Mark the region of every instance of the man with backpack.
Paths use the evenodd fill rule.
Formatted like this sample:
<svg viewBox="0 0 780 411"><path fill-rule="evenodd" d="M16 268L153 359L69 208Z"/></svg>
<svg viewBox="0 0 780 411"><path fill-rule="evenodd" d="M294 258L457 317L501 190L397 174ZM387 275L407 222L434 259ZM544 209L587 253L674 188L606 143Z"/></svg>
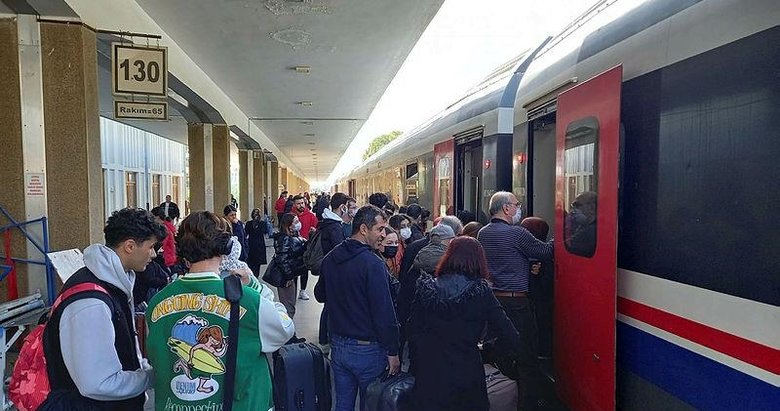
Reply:
<svg viewBox="0 0 780 411"><path fill-rule="evenodd" d="M155 256L155 245L167 236L166 228L155 221L151 214L143 209L126 208L112 213L104 229L106 245L94 244L84 250L84 267L71 276L63 286L62 295L69 295L69 290L86 285L98 286L90 291L78 292L63 300L53 312L43 334L43 344L51 391L41 409L56 409L65 404L71 409L142 410L145 402L145 392L152 384L152 369L141 355L134 325L132 292L136 272L142 272Z"/></svg>
<svg viewBox="0 0 780 411"><path fill-rule="evenodd" d="M342 192L337 192L330 198L330 207L323 210L323 218L319 225L318 231L315 233L304 257L308 267L314 275L319 275L322 260L330 251L347 238L342 226L352 221L352 215L349 207L356 208L356 201ZM327 308L323 307L321 314L319 334L319 342L325 352L329 351L329 342L327 324ZM325 303L324 299L321 299L321 292L325 282L318 282L314 289L315 295L318 301ZM307 260L307 256L313 256Z"/></svg>

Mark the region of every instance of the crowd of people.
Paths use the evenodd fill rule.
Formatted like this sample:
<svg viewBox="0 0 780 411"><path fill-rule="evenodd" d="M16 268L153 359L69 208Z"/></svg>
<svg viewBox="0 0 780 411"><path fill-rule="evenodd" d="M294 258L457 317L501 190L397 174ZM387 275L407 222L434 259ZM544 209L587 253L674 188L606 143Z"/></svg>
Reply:
<svg viewBox="0 0 780 411"><path fill-rule="evenodd" d="M483 363L493 363L518 384L518 409L524 409L534 398L533 375L538 372L537 356L546 353L545 334L540 336L531 292L551 285L552 240L547 241L548 225L537 217L523 219L517 198L510 192L496 192L489 201L490 222L483 226L468 210L430 220L430 213L416 203L398 207L383 193L372 194L365 205L343 193L292 195L284 190L273 206L275 228L267 210L253 209L245 223L238 220L237 204L228 204L221 215L199 210L182 218L171 199L150 211L129 208L114 212L105 225L105 245L95 244L84 250L86 267L65 283L64 290L85 282L100 284L108 293L79 294L57 308L47 329L46 356L58 379L50 397L90 409L141 410L147 389L155 388L156 409L218 409L227 386L233 390L233 409L266 410L273 409L272 379L266 355L288 343L304 341L295 335L296 301L310 299L307 289L310 272L320 276L312 292L322 305L318 343L331 358L336 411L353 411L359 396L363 410L368 385L382 376L407 372L416 378L411 401L414 410L486 410L490 408ZM239 303L238 361L235 370L227 370L228 333L231 308L226 277L238 276L243 288ZM133 321L133 311L145 312L146 344L140 347L136 334L142 332ZM267 259L266 237L273 241L273 258ZM235 371L235 387L224 377Z"/></svg>

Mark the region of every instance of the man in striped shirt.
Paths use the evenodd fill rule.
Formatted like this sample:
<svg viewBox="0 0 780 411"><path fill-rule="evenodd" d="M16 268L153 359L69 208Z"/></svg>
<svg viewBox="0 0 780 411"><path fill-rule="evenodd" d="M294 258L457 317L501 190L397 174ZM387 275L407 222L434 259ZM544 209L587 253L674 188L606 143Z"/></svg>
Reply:
<svg viewBox="0 0 780 411"><path fill-rule="evenodd" d="M528 296L529 286L530 264L529 259L550 260L553 254L553 245L552 240L546 243L538 240L526 229L518 225L523 216L517 199L511 192L499 191L490 198L489 209L492 221L480 230L477 237L484 249L494 293L519 333L522 342L516 362L519 397L519 409L523 407L530 377L538 370L537 361L537 328Z"/></svg>

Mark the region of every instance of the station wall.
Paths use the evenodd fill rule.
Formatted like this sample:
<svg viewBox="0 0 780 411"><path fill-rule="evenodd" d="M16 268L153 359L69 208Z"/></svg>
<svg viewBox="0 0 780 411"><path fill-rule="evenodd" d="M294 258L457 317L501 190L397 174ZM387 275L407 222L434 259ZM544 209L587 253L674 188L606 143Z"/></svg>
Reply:
<svg viewBox="0 0 780 411"><path fill-rule="evenodd" d="M101 140L101 154L104 182L104 204L106 216L110 216L113 211L129 206L151 208L163 202L167 194L172 195L172 200L178 204L184 216L187 196L187 146L101 116L100 120Z"/></svg>

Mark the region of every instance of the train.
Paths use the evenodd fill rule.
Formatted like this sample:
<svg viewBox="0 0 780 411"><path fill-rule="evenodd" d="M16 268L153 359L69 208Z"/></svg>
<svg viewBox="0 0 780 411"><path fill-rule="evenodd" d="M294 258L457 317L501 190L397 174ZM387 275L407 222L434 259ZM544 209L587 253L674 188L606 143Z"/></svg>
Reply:
<svg viewBox="0 0 780 411"><path fill-rule="evenodd" d="M397 203L418 203L433 211L433 217L469 209L485 224L489 199L497 190L511 191L517 196L525 216L539 216L551 223L554 242L554 376L557 394L571 410L635 409L640 410L767 410L780 408L780 219L773 217L780 200L777 165L780 151L780 2L773 0L602 0L557 34L513 59L432 119L401 136L339 180L334 188L363 201L372 192L387 192ZM595 233L591 247L573 249L566 237L569 214L583 192L595 198Z"/></svg>

